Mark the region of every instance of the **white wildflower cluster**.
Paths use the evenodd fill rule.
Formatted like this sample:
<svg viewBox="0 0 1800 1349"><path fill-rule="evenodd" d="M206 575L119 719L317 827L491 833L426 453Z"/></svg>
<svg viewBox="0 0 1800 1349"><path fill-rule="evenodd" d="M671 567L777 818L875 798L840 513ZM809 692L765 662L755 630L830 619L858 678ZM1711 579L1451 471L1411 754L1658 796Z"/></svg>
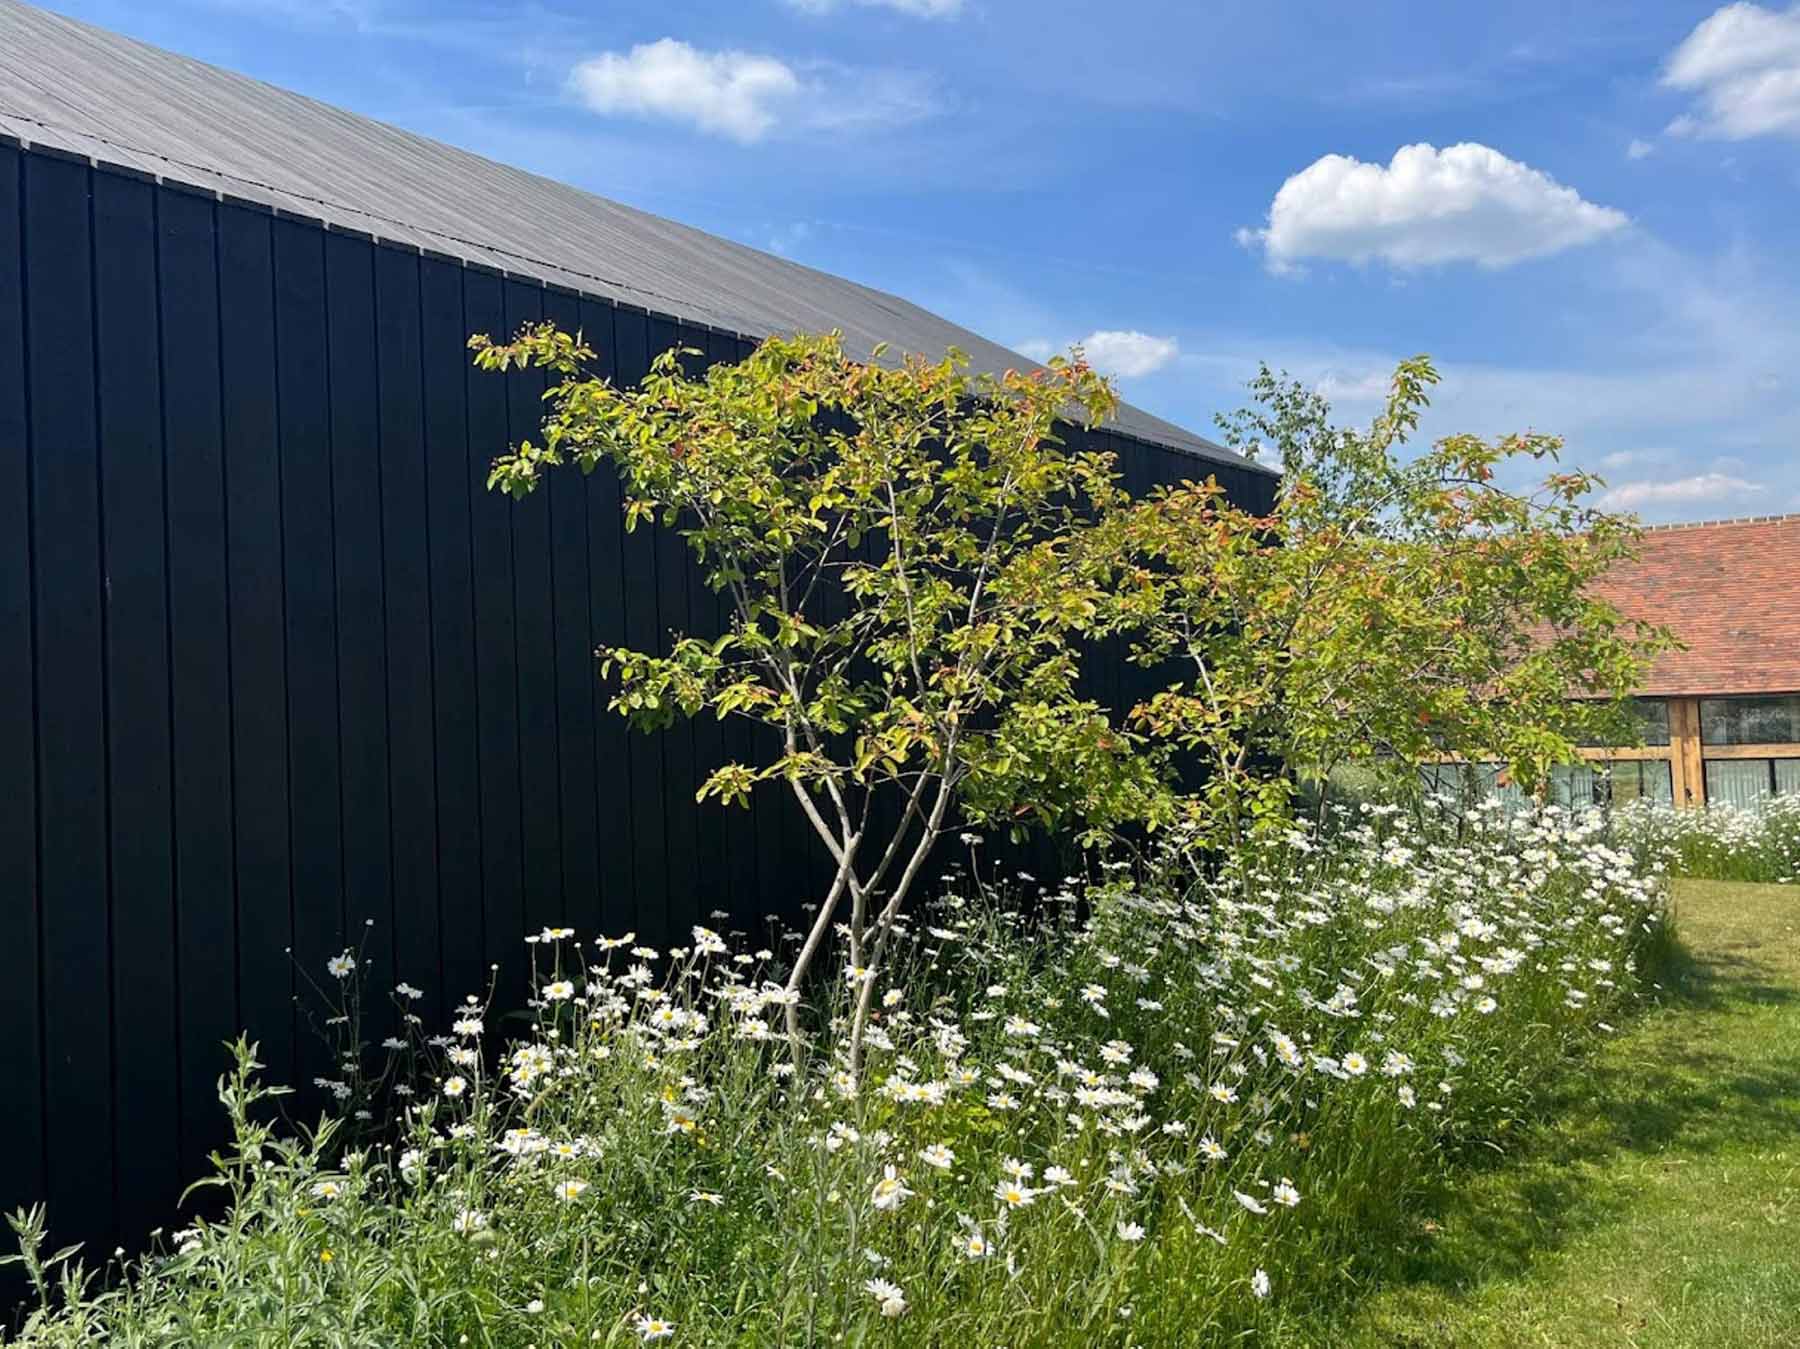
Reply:
<svg viewBox="0 0 1800 1349"><path fill-rule="evenodd" d="M1037 933L960 898L945 903L912 939L902 969L937 971L937 987L891 983L854 1054L841 1015L794 1056L784 1027L798 996L784 988L770 949L739 957L719 932L695 926L691 944L660 952L629 935L581 947L566 930L547 929L533 940L560 953L551 977L537 982L538 1033L506 1050L493 1099L529 1101L535 1121L501 1130L490 1148L510 1168L532 1168L565 1208L606 1192L609 1171L654 1139L684 1212L757 1213L784 1229L855 1233L879 1275L854 1280L879 1318L908 1313L908 1287L941 1285L944 1273L918 1266L918 1250L938 1250L953 1267L1000 1257L1017 1276L1085 1232L1132 1249L1152 1245L1183 1226L1227 1262L1243 1261L1253 1302L1269 1297L1283 1267L1282 1216L1306 1206L1316 1133L1381 1129L1402 1153L1481 1122L1458 1114L1464 1084L1506 1077L1508 1000L1539 1009L1547 992L1577 1021L1622 995L1636 936L1660 918L1660 890L1594 815L1476 810L1458 840L1426 837L1406 814L1370 806L1326 842L1304 834L1240 856L1218 876L1182 868L1178 843L1149 876L1109 867L1101 883L1052 895ZM829 1004L844 1006L876 972L847 962L836 990L818 989L801 1009L815 1027ZM479 1109L476 1074L443 1078L440 1092L459 1119ZM456 1142L441 1131L402 1165L414 1184L439 1174L429 1155ZM452 1027L465 1056L483 1027L476 1009L465 1009ZM754 1151L756 1167L715 1158L722 1136ZM962 963L1012 973L968 987L953 976ZM776 1142L799 1134L809 1141L799 1152ZM557 1132L557 1117L588 1123Z"/></svg>
<svg viewBox="0 0 1800 1349"><path fill-rule="evenodd" d="M1645 800L1634 801L1612 812L1613 830L1634 852L1653 859L1672 873L1717 879L1800 884L1800 792L1792 791L1764 799L1751 808L1714 803L1701 810L1675 808L1669 804Z"/></svg>
<svg viewBox="0 0 1800 1349"><path fill-rule="evenodd" d="M1374 805L1311 832L1250 846L1224 863L1190 857L1177 837L1149 865L1099 864L1096 880L1031 892L1029 919L970 877L891 942L879 968L838 956L814 985L791 992L784 979L798 933L760 944L697 924L674 946L548 927L530 937L529 1017L517 1022L473 1000L454 1008L405 1107L387 1164L309 1173L298 1191L338 1262L357 1214L375 1214L362 1259L392 1259L441 1244L480 1305L520 1317L506 1342L787 1343L795 1337L933 1344L937 1316L951 1313L968 1343L1092 1343L1091 1326L1129 1324L1131 1343L1180 1343L1194 1323L1253 1340L1268 1302L1300 1297L1347 1257L1342 1217L1388 1203L1447 1137L1474 1135L1529 1104L1516 1098L1551 1044L1576 1044L1631 998L1645 941L1662 917L1661 885L1593 814L1476 809L1450 833ZM875 979L867 1030L853 1043L854 1003ZM211 1240L182 1234L196 1261Z"/></svg>

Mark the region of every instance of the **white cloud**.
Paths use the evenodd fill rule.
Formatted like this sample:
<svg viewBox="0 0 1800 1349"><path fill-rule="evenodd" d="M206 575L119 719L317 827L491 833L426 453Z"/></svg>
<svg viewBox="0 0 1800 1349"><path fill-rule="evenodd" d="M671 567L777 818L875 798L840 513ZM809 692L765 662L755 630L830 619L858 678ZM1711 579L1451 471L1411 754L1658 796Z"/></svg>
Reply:
<svg viewBox="0 0 1800 1349"><path fill-rule="evenodd" d="M1696 95L1696 107L1669 124L1670 133L1738 140L1771 134L1800 135L1800 5L1781 12L1749 2L1726 5L1701 22L1671 55L1664 71L1663 84Z"/></svg>
<svg viewBox="0 0 1800 1349"><path fill-rule="evenodd" d="M1390 366L1377 369L1366 369L1359 371L1327 370L1316 378L1313 391L1332 404L1379 406L1384 403L1391 389L1393 371Z"/></svg>
<svg viewBox="0 0 1800 1349"><path fill-rule="evenodd" d="M1125 378L1133 378L1151 374L1172 362L1180 352L1175 338L1154 336L1133 330L1098 330L1083 338L1079 344L1091 365L1101 372Z"/></svg>
<svg viewBox="0 0 1800 1349"><path fill-rule="evenodd" d="M1488 267L1502 267L1594 241L1629 224L1623 212L1590 203L1548 175L1480 144L1464 143L1440 149L1425 143L1400 148L1386 167L1335 154L1324 156L1286 181L1274 197L1265 229L1238 231L1239 243L1261 248L1273 270L1289 270L1308 257L1363 263L1376 258L1405 269L1467 260Z"/></svg>
<svg viewBox="0 0 1800 1349"><path fill-rule="evenodd" d="M1628 158L1635 161L1645 158L1654 153L1655 145L1643 139L1635 138L1629 142L1626 152Z"/></svg>
<svg viewBox="0 0 1800 1349"><path fill-rule="evenodd" d="M1634 466L1642 467L1667 464L1676 457L1671 451L1664 449L1633 449L1612 452L1605 455L1599 461L1601 468L1609 472Z"/></svg>
<svg viewBox="0 0 1800 1349"><path fill-rule="evenodd" d="M783 256L790 256L810 241L814 233L812 223L802 220L775 228L770 232L766 245L770 251Z"/></svg>
<svg viewBox="0 0 1800 1349"><path fill-rule="evenodd" d="M1134 330L1097 330L1072 343L1060 345L1048 339L1033 339L1017 344L1016 351L1036 361L1045 362L1054 354L1071 346L1081 348L1091 366L1102 373L1122 378L1134 378L1151 374L1175 361L1181 353L1176 338L1154 336Z"/></svg>
<svg viewBox="0 0 1800 1349"><path fill-rule="evenodd" d="M570 86L584 104L596 112L630 114L688 123L701 130L724 135L746 143L758 140L774 126L779 115L802 91L801 80L789 66L774 58L736 51L702 52L677 39L665 38L652 43L636 45L626 54L608 52L579 63L570 74Z"/></svg>
<svg viewBox="0 0 1800 1349"><path fill-rule="evenodd" d="M1615 510L1680 507L1739 499L1765 490L1762 484L1723 472L1706 472L1696 475L1671 479L1646 479L1621 483L1604 492L1597 503L1604 508Z"/></svg>
<svg viewBox="0 0 1800 1349"><path fill-rule="evenodd" d="M822 14L841 8L844 3L871 8L884 8L916 17L929 19L954 18L963 10L963 0L786 0L790 7L809 13Z"/></svg>
<svg viewBox="0 0 1800 1349"><path fill-rule="evenodd" d="M936 109L929 84L905 71L852 68L825 62L791 64L775 57L733 50L705 52L677 39L666 38L621 52L607 52L578 63L567 78L570 92L591 111L673 121L748 144L778 132L839 132L900 125L927 117Z"/></svg>

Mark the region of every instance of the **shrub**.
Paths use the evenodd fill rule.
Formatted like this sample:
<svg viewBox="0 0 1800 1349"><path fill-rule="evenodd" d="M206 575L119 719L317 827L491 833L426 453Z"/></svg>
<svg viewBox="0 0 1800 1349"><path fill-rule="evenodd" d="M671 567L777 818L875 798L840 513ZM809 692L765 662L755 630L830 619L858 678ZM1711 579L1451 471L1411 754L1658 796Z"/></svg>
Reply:
<svg viewBox="0 0 1800 1349"><path fill-rule="evenodd" d="M222 1092L239 1140L218 1174L231 1202L219 1222L194 1222L103 1287L31 1254L40 1299L22 1343L569 1344L1208 1344L1275 1329L1359 1280L1448 1162L1471 1143L1500 1145L1564 1062L1626 1008L1662 931L1661 884L1608 842L1599 816L1478 810L1454 833L1367 805L1324 835L1295 830L1254 843L1221 868L1202 865L1172 838L1146 866L1115 863L1047 893L987 875L977 846L963 876L916 926L904 923L852 1076L848 1027L863 976L853 969L806 988L802 1066L782 1035L785 963L771 951L737 951L704 927L676 951L549 930L531 941L535 989L527 1038L488 1053L492 1011L473 999L441 1037L388 1052L434 1058L387 1144L353 1145L332 1125L288 1139L255 1122L254 1058L246 1045ZM30 1255L42 1239L42 1214L17 1217Z"/></svg>

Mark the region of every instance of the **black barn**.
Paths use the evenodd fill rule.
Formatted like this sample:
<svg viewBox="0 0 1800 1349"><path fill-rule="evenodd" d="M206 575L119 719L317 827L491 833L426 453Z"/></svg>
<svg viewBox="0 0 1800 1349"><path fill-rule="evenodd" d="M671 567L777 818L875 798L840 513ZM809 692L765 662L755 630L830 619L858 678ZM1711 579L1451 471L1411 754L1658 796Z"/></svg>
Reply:
<svg viewBox="0 0 1800 1349"><path fill-rule="evenodd" d="M694 807L693 789L729 746L711 721L646 739L606 713L590 654L597 643L714 626L719 612L673 535L622 532L616 482L566 477L517 506L482 490L487 461L537 423L539 383L472 373L464 339L545 317L587 333L607 372L628 381L676 342L731 361L769 332L842 329L852 348L965 349L985 369L1024 359L899 299L245 78L23 5L0 0L0 800L0 1033L9 1099L0 1114L0 1209L48 1198L55 1234L111 1245L163 1222L219 1137L220 1044L247 1026L276 1079L307 1081L317 1060L295 1012L293 959L314 972L372 919L373 975L425 985L427 1021L549 922L662 937L722 909L737 926L794 903L818 865L795 811L773 795L750 812ZM1117 451L1132 487L1212 474L1246 505L1271 501L1273 476L1191 433L1131 408L1091 441ZM1115 695L1135 671L1105 669Z"/></svg>

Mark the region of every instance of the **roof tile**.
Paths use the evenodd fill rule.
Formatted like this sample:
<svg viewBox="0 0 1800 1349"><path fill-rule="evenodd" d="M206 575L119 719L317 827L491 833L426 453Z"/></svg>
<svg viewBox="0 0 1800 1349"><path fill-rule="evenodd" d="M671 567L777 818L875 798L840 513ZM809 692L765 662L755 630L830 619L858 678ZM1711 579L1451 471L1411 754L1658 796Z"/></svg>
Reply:
<svg viewBox="0 0 1800 1349"><path fill-rule="evenodd" d="M1800 692L1800 514L1653 528L1641 540L1638 559L1615 569L1596 589L1628 616L1667 626L1686 643L1687 650L1666 653L1657 659L1642 692L1659 696L1721 695Z"/></svg>

